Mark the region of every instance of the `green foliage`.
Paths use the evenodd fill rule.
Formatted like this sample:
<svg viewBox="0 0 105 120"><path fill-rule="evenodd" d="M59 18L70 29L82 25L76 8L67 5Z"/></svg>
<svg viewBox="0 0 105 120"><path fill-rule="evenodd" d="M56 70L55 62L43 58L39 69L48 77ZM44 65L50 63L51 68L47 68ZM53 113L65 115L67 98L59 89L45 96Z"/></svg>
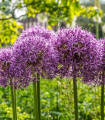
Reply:
<svg viewBox="0 0 105 120"><path fill-rule="evenodd" d="M1 9L3 11L7 10L6 9L5 6L2 6Z"/></svg>
<svg viewBox="0 0 105 120"><path fill-rule="evenodd" d="M22 17L16 18L16 14L15 16L16 10L23 10L24 7L26 10L26 14L22 16L26 17L24 18L30 17L34 17L39 13L43 13L49 16L48 22L49 26L54 26L59 24L57 23L65 23L71 25L72 25L73 20L75 16L79 17L80 16L89 17L87 18L92 18L98 16L102 17L102 10L101 10L97 8L97 9L93 7L87 7L87 8L82 6L79 2L79 0L23 0L23 3L21 0L16 2L11 6L11 1L5 1L0 3L1 4L0 7L1 8L0 10L8 16L5 16L6 20L3 21L7 21L10 20L9 23L12 20L18 19ZM8 39L8 35L7 37L4 41L8 42L10 40L6 40ZM17 36L17 30L15 35ZM17 26L16 29L18 29ZM2 30L1 27L0 30ZM14 29L13 33L15 31ZM1 18L3 19L2 16ZM7 33L6 30L5 32ZM17 39L15 38L14 38L13 39ZM15 37L14 35L13 37ZM13 41L15 40L11 40Z"/></svg>
<svg viewBox="0 0 105 120"><path fill-rule="evenodd" d="M12 108L7 106L7 104L5 103L1 103L0 106L0 120L5 120L3 119L8 120L12 120ZM28 120L29 116L28 114L24 112L22 113L21 109L18 107L17 108L17 116L18 120L26 120L27 119Z"/></svg>
<svg viewBox="0 0 105 120"><path fill-rule="evenodd" d="M20 3L22 2L18 3L17 7L20 8L22 7L22 3Z"/></svg>
<svg viewBox="0 0 105 120"><path fill-rule="evenodd" d="M64 78L63 79L57 78L53 80L49 80L41 79L41 116L42 120L73 120L74 118L74 103L73 96L74 98L73 91L73 83L72 79L68 79ZM100 120L100 112L101 94L101 88L98 86L95 87L93 86L86 85L80 82L79 78L78 80L78 95L79 113L79 120ZM29 114L29 120L33 120L33 88L31 83L28 88L17 90L17 108L18 106L20 110L21 109L20 113L25 113ZM0 105L6 103L6 106L11 107L10 88L8 87L6 88L0 88L0 96L1 94L0 101ZM5 115L0 113L0 117L5 116L6 118L6 113ZM5 111L0 109L1 110L0 112L4 112ZM4 104L3 106L5 106ZM1 109L1 105L0 107Z"/></svg>
<svg viewBox="0 0 105 120"><path fill-rule="evenodd" d="M93 7L94 6L92 6L85 8L84 6L83 9L82 15L85 17L92 18L98 15L98 16L102 17L103 13L101 9Z"/></svg>
<svg viewBox="0 0 105 120"><path fill-rule="evenodd" d="M10 5L11 7L10 3L12 2L10 2L6 0L7 1L2 2L4 1L0 2L0 10L7 15L12 12Z"/></svg>
<svg viewBox="0 0 105 120"><path fill-rule="evenodd" d="M20 29L24 28L22 26L22 25L17 22L13 19L9 19L7 20L1 20L0 23L0 46L5 46L13 44L16 40L20 33L19 30ZM2 13L0 13L0 18L5 19L9 17L9 16L6 15Z"/></svg>
<svg viewBox="0 0 105 120"><path fill-rule="evenodd" d="M66 22L66 24L72 24L72 23L74 16L80 17L79 16L81 15L86 17L88 16L89 18L93 17L97 15L102 16L102 11L99 9L95 9L94 7L90 7L86 8L87 7L82 7L82 6L79 2L79 0L60 0L62 1L58 0L23 0L23 3L21 0L17 2L15 2L13 9L14 10L10 12L11 16L14 16L13 13L16 9L23 10L21 9L26 8L26 16L31 17L31 16L35 17L36 14L40 13L44 13L48 15L49 17L49 22L48 20L49 25L53 26L58 24L59 20L61 22ZM12 1L8 1L8 7L7 7L7 3L5 6L3 3L5 3L4 1L2 4L2 9L3 7L7 8L10 7L10 5L9 5L11 2Z"/></svg>
<svg viewBox="0 0 105 120"><path fill-rule="evenodd" d="M27 7L27 11L28 17L35 15L38 13L43 13L43 12L49 15L49 22L48 20L49 25L53 26L58 24L59 20L61 22L66 22L66 24L72 24L72 23L74 16L80 17L79 16L81 15L85 17L92 18L98 15L101 16L102 16L102 10L94 8L93 6L89 7L85 8L87 7L82 7L79 2L78 0L64 0L66 1L62 0L61 1L57 0L38 0L35 2L32 0L31 1L31 2L24 0L24 2L26 5L30 5ZM34 4L31 4L32 3Z"/></svg>

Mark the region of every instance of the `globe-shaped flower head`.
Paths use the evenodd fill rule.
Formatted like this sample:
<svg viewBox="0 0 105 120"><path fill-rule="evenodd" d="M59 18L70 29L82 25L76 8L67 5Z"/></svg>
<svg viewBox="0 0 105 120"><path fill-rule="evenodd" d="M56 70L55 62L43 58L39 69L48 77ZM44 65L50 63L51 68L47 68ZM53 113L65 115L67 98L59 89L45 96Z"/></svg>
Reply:
<svg viewBox="0 0 105 120"><path fill-rule="evenodd" d="M105 84L105 80L104 82L103 79L104 77L105 79L105 38L97 40L98 49L99 59L100 57L98 66L99 80L99 84ZM104 72L104 75L101 74L103 74ZM103 77L103 78L102 78L102 77Z"/></svg>
<svg viewBox="0 0 105 120"><path fill-rule="evenodd" d="M9 85L10 81L9 80L11 76L11 74L9 72L9 67L11 63L12 53L12 51L9 47L8 49L4 48L0 50L0 85L4 87L7 87L5 86Z"/></svg>
<svg viewBox="0 0 105 120"><path fill-rule="evenodd" d="M25 69L25 64L21 64L17 61L16 60L13 53L13 49L11 48L4 48L0 50L0 85L4 87L8 86L6 85L12 85L10 84L14 85L15 88L26 87L29 85L30 77L30 73L29 69L27 69L29 70Z"/></svg>
<svg viewBox="0 0 105 120"><path fill-rule="evenodd" d="M13 49L13 53L15 56L16 61L18 61L18 63L23 64L25 65L25 69L29 70L31 75L34 74L33 76L35 76L35 73L39 74L44 77L49 78L51 78L55 76L56 66L56 60L55 53L53 47L51 47L51 43L52 45L55 38L56 38L56 34L52 31L47 30L41 27L34 27L36 28L31 28L24 31L18 39L16 43L14 44Z"/></svg>
<svg viewBox="0 0 105 120"><path fill-rule="evenodd" d="M75 27L77 28L62 29L58 32L57 41L55 43L55 48L57 51L59 60L58 65L58 73L62 76L66 76L70 77L74 75L76 75L76 77L83 77L83 80L85 82L90 82L90 80L94 81L95 79L96 78L92 79L93 78L93 74L97 74L94 72L92 72L87 78L88 79L84 79L85 77L84 78L83 73L85 76L85 73L89 73L92 69L93 68L95 69L97 61L97 54L96 41L94 37L94 35L89 32L85 30L83 30L79 27Z"/></svg>

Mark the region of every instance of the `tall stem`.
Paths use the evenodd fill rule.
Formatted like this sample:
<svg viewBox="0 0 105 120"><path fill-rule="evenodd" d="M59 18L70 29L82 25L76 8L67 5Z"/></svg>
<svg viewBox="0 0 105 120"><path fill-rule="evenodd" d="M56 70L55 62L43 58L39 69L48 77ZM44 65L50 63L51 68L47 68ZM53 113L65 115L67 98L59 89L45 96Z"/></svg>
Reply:
<svg viewBox="0 0 105 120"><path fill-rule="evenodd" d="M73 79L73 83L74 95L74 103L75 115L75 120L78 120L78 102L77 89L77 85L76 76L74 74Z"/></svg>
<svg viewBox="0 0 105 120"><path fill-rule="evenodd" d="M15 116L14 109L14 96L13 89L13 85L11 83L11 93L12 105L12 110L13 116L13 120L15 120Z"/></svg>
<svg viewBox="0 0 105 120"><path fill-rule="evenodd" d="M17 120L16 105L16 92L14 88L14 86L12 82L12 78L10 79L11 85L11 93L12 105L13 118L13 120Z"/></svg>
<svg viewBox="0 0 105 120"><path fill-rule="evenodd" d="M33 92L34 96L34 119L37 120L41 120L41 116L40 103L40 76L38 73L37 75L36 78L37 76L37 81L33 82L33 91L34 93Z"/></svg>
<svg viewBox="0 0 105 120"><path fill-rule="evenodd" d="M14 108L15 116L15 120L17 120L17 116L16 103L16 89L14 87Z"/></svg>
<svg viewBox="0 0 105 120"><path fill-rule="evenodd" d="M41 120L41 115L40 102L40 76L41 75L37 74L37 87L38 99L38 108L39 120Z"/></svg>
<svg viewBox="0 0 105 120"><path fill-rule="evenodd" d="M96 37L98 40L99 36L99 23L97 21L96 26Z"/></svg>
<svg viewBox="0 0 105 120"><path fill-rule="evenodd" d="M101 120L104 120L104 72L103 70L102 77L102 82L103 82L101 86Z"/></svg>
<svg viewBox="0 0 105 120"><path fill-rule="evenodd" d="M41 116L40 105L40 81L37 81L37 86L38 98L38 108L39 120L41 120Z"/></svg>
<svg viewBox="0 0 105 120"><path fill-rule="evenodd" d="M38 105L37 92L37 82L35 82L37 81L33 82L33 91L34 103L34 114L33 117L34 115L34 120L38 120Z"/></svg>

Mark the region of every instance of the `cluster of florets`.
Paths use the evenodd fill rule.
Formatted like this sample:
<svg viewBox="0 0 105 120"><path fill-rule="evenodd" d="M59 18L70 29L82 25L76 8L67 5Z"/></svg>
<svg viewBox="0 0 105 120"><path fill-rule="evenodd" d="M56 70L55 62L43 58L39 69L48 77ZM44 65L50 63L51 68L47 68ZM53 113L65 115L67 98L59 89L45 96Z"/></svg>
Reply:
<svg viewBox="0 0 105 120"><path fill-rule="evenodd" d="M105 50L105 42L104 40L100 40L101 42L97 41L94 36L94 35L89 32L85 30L83 30L79 27L67 29L62 29L56 33L50 30L45 29L39 26L35 26L34 28L31 28L24 31L15 43L12 48L2 49L0 51L0 84L4 87L11 84L9 79L12 79L12 83L15 87L16 88L27 87L31 81L35 81L36 79L36 73L46 78L53 78L57 75L69 77L73 77L74 75L77 77L82 77L82 81L90 84L92 83L99 84L103 82L99 79L101 75L100 73L105 70L105 54L104 56Z"/></svg>
<svg viewBox="0 0 105 120"><path fill-rule="evenodd" d="M34 27L36 28L31 28L27 30L19 37L17 42L14 44L13 49L13 54L14 54L16 59L21 63L25 63L27 69L31 69L31 73L35 73L39 74L44 77L49 78L54 76L54 71L56 71L55 67L53 66L56 66L56 60L55 53L52 46L50 45L52 44L56 37L56 35L53 31L44 29L45 28L38 27Z"/></svg>
<svg viewBox="0 0 105 120"><path fill-rule="evenodd" d="M85 82L89 82L90 84L90 81L93 82L95 81L95 76L97 75L97 71L98 58L97 47L97 43L95 38L94 35L89 32L85 30L81 30L81 28L79 27L75 27L77 28L63 29L58 32L57 41L55 43L55 48L57 51L59 58L58 67L58 73L63 76L67 76L70 77L74 75L76 75L78 77L83 77L83 81ZM87 74L88 74L88 76L84 76Z"/></svg>
<svg viewBox="0 0 105 120"><path fill-rule="evenodd" d="M4 87L7 87L5 86L13 84L15 88L25 87L29 85L29 77L30 77L29 75L30 71L26 71L24 64L21 63L20 65L19 62L17 62L13 54L13 49L11 48L4 48L0 50L0 85ZM11 79L12 81L9 80ZM25 78L24 76L25 74Z"/></svg>
<svg viewBox="0 0 105 120"><path fill-rule="evenodd" d="M100 58L100 62L99 66L101 71L104 71L105 69L105 39L99 39L98 42L99 49L97 50L99 50Z"/></svg>
<svg viewBox="0 0 105 120"><path fill-rule="evenodd" d="M7 49L4 48L0 50L0 86L1 84L4 88L5 87L10 83L9 79L11 75L9 73L9 67L11 63L12 54L12 50L10 49L11 48Z"/></svg>
<svg viewBox="0 0 105 120"><path fill-rule="evenodd" d="M23 32L20 36L18 40L24 39L25 37L29 37L37 35L37 36L42 37L50 41L52 37L53 38L56 39L54 38L55 36L55 32L51 30L48 30L40 26L35 26L31 28L24 31Z"/></svg>
<svg viewBox="0 0 105 120"><path fill-rule="evenodd" d="M100 78L99 84L105 84L105 81L103 81L103 78L105 78L105 38L103 39L99 39L97 40L97 44L98 48L97 51L99 58L98 70L99 76L99 80ZM104 72L104 77L103 75Z"/></svg>
<svg viewBox="0 0 105 120"><path fill-rule="evenodd" d="M101 81L100 76L100 71L99 73L100 69L99 67L100 65L101 56L100 58L101 54L100 56L100 46L98 45L98 41L96 40L95 40L91 41L91 42L88 55L88 58L85 62L84 60L83 69L81 71L83 77L82 81L89 84L98 84L99 85Z"/></svg>
<svg viewBox="0 0 105 120"><path fill-rule="evenodd" d="M1 63L1 74L3 74L1 77L1 84L2 86L6 86L6 85L10 84L10 80L8 79L12 78L12 84L16 87L14 88L19 88L28 86L31 81L34 80L35 82L36 78L36 76L35 78L36 73L46 78L51 78L55 77L55 72L57 71L57 67L56 62L57 64L56 54L52 46L53 42L56 38L56 34L52 31L51 30L47 30L41 27L34 27L36 28L31 28L24 31L18 39L13 46L11 50L12 51L12 55L8 55L10 51L9 49L6 49L4 54L3 50L5 49L1 50L1 57L0 55ZM9 81L9 83L7 84L7 81ZM4 55L6 56L3 56ZM6 68L3 68L4 67ZM5 82L5 85L4 84Z"/></svg>

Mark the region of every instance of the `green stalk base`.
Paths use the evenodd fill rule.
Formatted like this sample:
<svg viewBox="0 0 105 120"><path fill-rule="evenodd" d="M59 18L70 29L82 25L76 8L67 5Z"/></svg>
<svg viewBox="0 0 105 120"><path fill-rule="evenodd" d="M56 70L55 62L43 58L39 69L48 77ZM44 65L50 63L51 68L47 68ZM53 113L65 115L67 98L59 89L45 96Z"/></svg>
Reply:
<svg viewBox="0 0 105 120"><path fill-rule="evenodd" d="M99 36L99 23L96 23L96 37L98 40Z"/></svg>
<svg viewBox="0 0 105 120"><path fill-rule="evenodd" d="M37 73L37 81L33 82L33 90L34 94L33 92L34 102L34 114L33 117L34 115L34 120L41 120L41 116L40 103L40 77Z"/></svg>
<svg viewBox="0 0 105 120"><path fill-rule="evenodd" d="M104 120L104 84L102 84L101 87L101 120ZM104 83L104 70L102 76L102 80Z"/></svg>
<svg viewBox="0 0 105 120"><path fill-rule="evenodd" d="M37 81L37 86L38 98L38 108L39 120L41 120L41 116L40 103L40 81Z"/></svg>
<svg viewBox="0 0 105 120"><path fill-rule="evenodd" d="M38 107L37 94L37 82L33 82L33 92L34 104L34 112L33 117L34 115L34 120L38 120Z"/></svg>
<svg viewBox="0 0 105 120"><path fill-rule="evenodd" d="M78 102L77 89L77 85L76 76L74 76L73 79L73 83L74 95L74 103L75 115L75 120L78 120Z"/></svg>
<svg viewBox="0 0 105 120"><path fill-rule="evenodd" d="M10 79L11 85L11 93L12 105L13 118L13 120L17 120L17 116L16 105L16 90L13 85L12 83L12 79Z"/></svg>

